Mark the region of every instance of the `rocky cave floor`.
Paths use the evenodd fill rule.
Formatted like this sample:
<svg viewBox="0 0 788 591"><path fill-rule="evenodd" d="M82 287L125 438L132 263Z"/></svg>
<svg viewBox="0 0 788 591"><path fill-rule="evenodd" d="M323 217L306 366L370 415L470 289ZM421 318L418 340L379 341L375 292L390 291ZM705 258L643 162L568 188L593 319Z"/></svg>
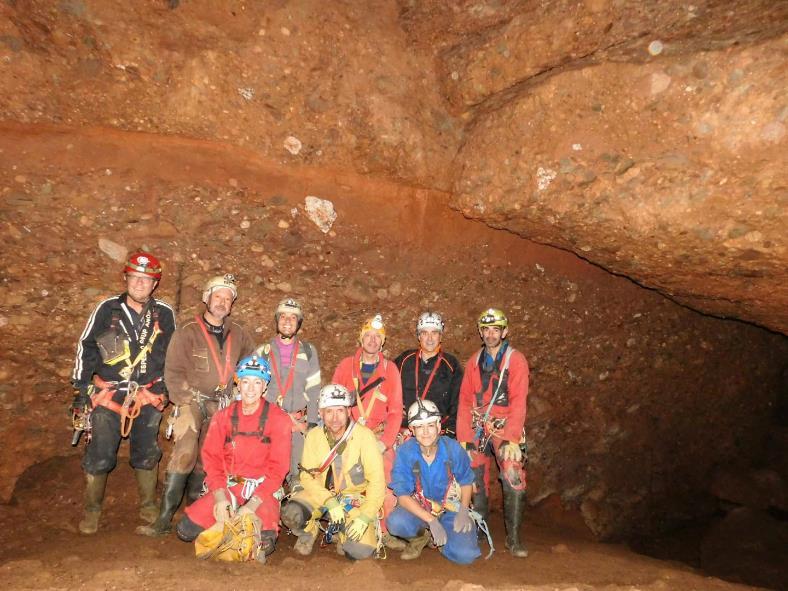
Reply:
<svg viewBox="0 0 788 591"><path fill-rule="evenodd" d="M485 589L520 589L532 591L653 591L732 590L753 588L710 577L681 563L663 561L636 554L623 545L596 543L574 527L556 525L544 511L530 511L523 530L531 554L525 560L512 559L503 548L503 530L498 499L494 500L492 522L496 552L490 560L480 559L469 568L450 564L434 550L426 549L420 560L404 564L393 551L383 560L352 562L335 554L332 547L317 549L306 559L293 552L294 537L283 533L267 565L207 563L195 560L192 545L179 541L174 534L154 540L133 534L140 522L136 513L135 481L122 446L120 464L110 477L100 531L94 536L83 536L76 531L81 509L82 476L77 455L58 457L30 468L19 480L11 505L0 505L0 543L6 550L0 564L0 577L5 589L218 589L280 588L313 590L345 588L474 591Z"/></svg>

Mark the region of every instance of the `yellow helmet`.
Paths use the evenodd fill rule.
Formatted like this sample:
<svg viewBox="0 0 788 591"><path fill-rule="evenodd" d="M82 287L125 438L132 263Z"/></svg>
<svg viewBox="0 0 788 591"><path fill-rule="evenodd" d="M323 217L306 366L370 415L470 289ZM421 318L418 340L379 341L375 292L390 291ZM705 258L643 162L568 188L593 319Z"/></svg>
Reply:
<svg viewBox="0 0 788 591"><path fill-rule="evenodd" d="M375 331L380 334L384 342L386 337L385 325L381 314L378 314L366 320L361 329L359 335L359 342L367 331Z"/></svg>
<svg viewBox="0 0 788 591"><path fill-rule="evenodd" d="M480 314L478 321L478 328L487 327L500 327L502 330L508 327L508 319L502 310L494 308L489 308Z"/></svg>

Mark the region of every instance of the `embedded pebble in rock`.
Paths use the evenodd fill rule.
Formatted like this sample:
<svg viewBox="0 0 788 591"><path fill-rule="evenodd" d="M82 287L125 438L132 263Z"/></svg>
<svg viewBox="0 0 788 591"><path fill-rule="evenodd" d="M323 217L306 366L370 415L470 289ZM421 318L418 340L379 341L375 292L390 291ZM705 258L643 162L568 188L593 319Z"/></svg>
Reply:
<svg viewBox="0 0 788 591"><path fill-rule="evenodd" d="M322 199L314 196L305 196L305 210L308 218L317 225L323 233L328 233L337 217L337 214L331 201Z"/></svg>
<svg viewBox="0 0 788 591"><path fill-rule="evenodd" d="M98 243L99 249L113 260L119 262L125 262L128 253L128 249L124 246L106 238L99 238Z"/></svg>
<svg viewBox="0 0 788 591"><path fill-rule="evenodd" d="M283 143L285 149L291 154L296 155L300 152L302 148L302 144L300 140L293 136L288 136Z"/></svg>
<svg viewBox="0 0 788 591"><path fill-rule="evenodd" d="M290 223L285 220L280 220L277 224L278 228L283 229L287 229L290 227Z"/></svg>

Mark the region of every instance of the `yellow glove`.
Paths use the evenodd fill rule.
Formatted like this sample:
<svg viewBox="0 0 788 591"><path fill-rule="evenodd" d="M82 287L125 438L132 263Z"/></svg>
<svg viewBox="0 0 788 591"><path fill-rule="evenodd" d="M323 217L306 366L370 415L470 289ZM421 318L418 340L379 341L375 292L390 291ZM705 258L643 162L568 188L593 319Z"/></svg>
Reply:
<svg viewBox="0 0 788 591"><path fill-rule="evenodd" d="M332 497L325 503L326 510L327 508L330 523L344 523L345 519L345 513L344 509L336 498Z"/></svg>
<svg viewBox="0 0 788 591"><path fill-rule="evenodd" d="M498 452L500 457L503 461L509 461L520 462L522 459L522 452L518 443L511 442L507 442L501 445Z"/></svg>
<svg viewBox="0 0 788 591"><path fill-rule="evenodd" d="M348 539L355 541L360 541L364 533L367 529L369 524L366 521L359 517L356 517L345 530L346 535Z"/></svg>

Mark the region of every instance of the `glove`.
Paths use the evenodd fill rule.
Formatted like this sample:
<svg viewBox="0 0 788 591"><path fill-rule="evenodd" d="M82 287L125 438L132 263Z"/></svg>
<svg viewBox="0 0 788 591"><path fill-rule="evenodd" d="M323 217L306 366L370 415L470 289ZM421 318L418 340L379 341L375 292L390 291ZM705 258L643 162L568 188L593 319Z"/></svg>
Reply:
<svg viewBox="0 0 788 591"><path fill-rule="evenodd" d="M377 445L380 452L382 454L386 452L387 448L386 444L381 440L377 440Z"/></svg>
<svg viewBox="0 0 788 591"><path fill-rule="evenodd" d="M437 518L435 518L429 522L429 528L432 535L433 541L436 546L442 546L446 544L447 540L447 534L445 529Z"/></svg>
<svg viewBox="0 0 788 591"><path fill-rule="evenodd" d="M238 510L237 515L242 516L247 514L251 514L252 516L256 516L256 512L262 503L262 499L254 495Z"/></svg>
<svg viewBox="0 0 788 591"><path fill-rule="evenodd" d="M468 508L461 505L454 519L453 530L457 533L466 533L471 531L473 527Z"/></svg>
<svg viewBox="0 0 788 591"><path fill-rule="evenodd" d="M232 517L232 507L228 500L224 489L219 489L213 492L215 501L213 511L213 515L217 522L224 523L222 522L229 521Z"/></svg>
<svg viewBox="0 0 788 591"><path fill-rule="evenodd" d="M498 451L500 458L504 461L509 461L520 462L522 459L522 452L518 443L510 442L506 442L505 444L501 445Z"/></svg>
<svg viewBox="0 0 788 591"><path fill-rule="evenodd" d="M360 541L364 533L367 529L369 524L360 517L356 517L345 530L346 535L348 539L355 541Z"/></svg>
<svg viewBox="0 0 788 591"><path fill-rule="evenodd" d="M85 386L83 387L79 387L78 391L74 395L73 401L72 402L71 409L75 411L80 411L84 410L85 406L91 407L92 403L90 398L87 392L89 387Z"/></svg>
<svg viewBox="0 0 788 591"><path fill-rule="evenodd" d="M336 498L332 497L327 501L326 500L325 506L328 512L330 522L339 524L344 523L345 519L345 513L344 509Z"/></svg>

